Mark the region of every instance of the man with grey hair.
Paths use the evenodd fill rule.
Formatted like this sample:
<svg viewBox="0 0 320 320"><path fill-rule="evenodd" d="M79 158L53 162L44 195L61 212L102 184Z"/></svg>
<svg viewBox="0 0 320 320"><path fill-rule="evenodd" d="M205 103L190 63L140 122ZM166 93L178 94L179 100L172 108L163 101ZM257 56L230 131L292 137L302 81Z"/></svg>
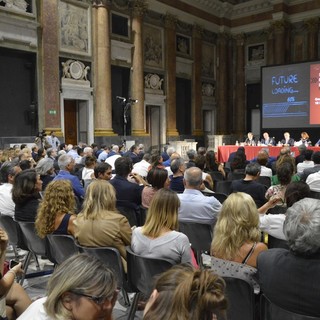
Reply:
<svg viewBox="0 0 320 320"><path fill-rule="evenodd" d="M186 164L186 168L188 169L188 168L196 166L195 163L195 159L197 155L197 152L193 149L189 149L186 153L189 160Z"/></svg>
<svg viewBox="0 0 320 320"><path fill-rule="evenodd" d="M184 181L185 189L183 193L178 195L181 204L179 210L179 214L178 219L182 222L193 222L212 225L216 222L216 217L219 212L221 208L221 204L215 197L211 197L203 195L201 191L200 192L203 183L202 176L202 172L199 168L195 167L191 167L185 171L184 176Z"/></svg>
<svg viewBox="0 0 320 320"><path fill-rule="evenodd" d="M262 206L266 201L265 195L266 189L264 185L259 183L255 181L259 176L261 171L261 166L257 163L248 163L245 169L245 173L246 175L244 179L238 180L233 180L230 188L231 192L243 192L248 194L252 197L256 204L258 208Z"/></svg>
<svg viewBox="0 0 320 320"><path fill-rule="evenodd" d="M173 174L169 176L170 181L170 185L169 188L174 191L179 192L183 192L185 188L183 179L184 181L185 164L183 159L181 158L177 158L171 161L171 163L170 168Z"/></svg>
<svg viewBox="0 0 320 320"><path fill-rule="evenodd" d="M54 179L55 180L62 180L60 179L69 180L71 183L75 194L79 199L83 199L84 195L85 194L84 189L80 182L80 181L76 176L72 174L75 165L75 161L71 155L67 154L64 154L59 157L58 162L58 163L60 170L58 174Z"/></svg>
<svg viewBox="0 0 320 320"><path fill-rule="evenodd" d="M283 229L286 238L289 246L289 250L279 248L268 250L259 254L257 261L257 265L261 290L268 298L282 308L300 314L318 317L320 313L319 295L320 289L320 200L308 198L305 198L292 205L287 211L286 218Z"/></svg>

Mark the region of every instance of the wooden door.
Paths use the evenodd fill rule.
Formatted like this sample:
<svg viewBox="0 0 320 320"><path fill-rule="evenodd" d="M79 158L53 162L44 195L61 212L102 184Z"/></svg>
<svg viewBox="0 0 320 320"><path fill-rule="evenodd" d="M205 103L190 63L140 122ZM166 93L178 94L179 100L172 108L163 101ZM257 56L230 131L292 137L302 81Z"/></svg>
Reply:
<svg viewBox="0 0 320 320"><path fill-rule="evenodd" d="M66 144L70 144L77 145L78 141L77 119L77 101L75 100L64 100L64 118L65 136L65 140Z"/></svg>

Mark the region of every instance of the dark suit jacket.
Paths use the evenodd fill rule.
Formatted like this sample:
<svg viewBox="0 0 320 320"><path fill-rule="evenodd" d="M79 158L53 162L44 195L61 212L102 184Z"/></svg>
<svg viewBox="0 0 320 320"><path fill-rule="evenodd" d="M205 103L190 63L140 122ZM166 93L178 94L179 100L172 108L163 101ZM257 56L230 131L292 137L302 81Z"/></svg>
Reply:
<svg viewBox="0 0 320 320"><path fill-rule="evenodd" d="M268 142L267 144L264 138L262 138L260 142L261 142L261 144L271 145L275 146L276 144L276 143L275 139L270 137Z"/></svg>
<svg viewBox="0 0 320 320"><path fill-rule="evenodd" d="M288 142L289 146L294 146L294 142L295 142L293 138L290 138ZM281 142L283 144L287 143L286 142L285 139L282 139Z"/></svg>
<svg viewBox="0 0 320 320"><path fill-rule="evenodd" d="M268 250L260 253L257 260L257 264L259 279L261 290L271 301L283 308L297 313L315 316L320 316L320 305L319 301L320 289L320 252L309 257L304 257L296 255L285 249L277 249Z"/></svg>
<svg viewBox="0 0 320 320"><path fill-rule="evenodd" d="M139 186L138 184L130 182L127 179L120 176L116 175L110 182L116 190L116 194L117 200L126 201L128 201L134 203L138 205L141 205L141 195L143 188L143 186Z"/></svg>

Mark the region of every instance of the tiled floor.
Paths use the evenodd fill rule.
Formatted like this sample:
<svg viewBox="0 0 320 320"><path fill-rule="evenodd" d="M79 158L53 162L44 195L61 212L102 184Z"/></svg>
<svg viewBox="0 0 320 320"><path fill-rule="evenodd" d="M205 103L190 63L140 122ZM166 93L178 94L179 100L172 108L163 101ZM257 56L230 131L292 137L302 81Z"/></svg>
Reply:
<svg viewBox="0 0 320 320"><path fill-rule="evenodd" d="M50 275L47 275L34 278L29 278L24 280L23 286L30 297L33 300L37 299L46 295L46 286ZM124 302L121 293L119 293L119 298L114 308L113 317L114 320L123 320L127 319L127 317L130 307L124 306ZM49 269L53 268L53 264L48 260L39 259L39 263L41 268ZM36 266L35 262L31 262L28 273L36 270ZM135 319L142 319L143 315L143 311L137 311ZM8 261L9 260L15 257L12 251L8 250L7 257ZM23 252L19 250L19 256L21 253L20 261L23 261ZM133 298L133 294L129 294L129 298Z"/></svg>

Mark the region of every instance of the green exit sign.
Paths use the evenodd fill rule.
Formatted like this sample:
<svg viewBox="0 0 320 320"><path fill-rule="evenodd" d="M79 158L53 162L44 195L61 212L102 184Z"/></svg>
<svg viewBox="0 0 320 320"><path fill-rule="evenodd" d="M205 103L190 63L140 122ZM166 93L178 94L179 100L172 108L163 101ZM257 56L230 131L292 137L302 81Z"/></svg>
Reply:
<svg viewBox="0 0 320 320"><path fill-rule="evenodd" d="M49 114L52 115L54 115L58 112L55 110L49 110Z"/></svg>

